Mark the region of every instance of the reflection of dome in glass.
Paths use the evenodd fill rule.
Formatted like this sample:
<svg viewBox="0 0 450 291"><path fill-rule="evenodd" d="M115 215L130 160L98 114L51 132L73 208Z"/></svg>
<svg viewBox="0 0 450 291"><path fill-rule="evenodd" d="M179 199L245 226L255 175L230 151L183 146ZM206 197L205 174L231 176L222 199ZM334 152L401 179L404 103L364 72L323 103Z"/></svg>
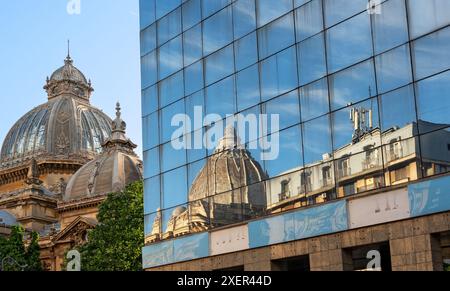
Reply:
<svg viewBox="0 0 450 291"><path fill-rule="evenodd" d="M189 193L189 201L193 201L222 193L226 193L230 191L242 189L242 199L237 197L233 200L236 202L249 203L253 205L266 205L266 197L264 191L264 187L260 185L262 181L267 180L267 175L263 170L261 166L251 155L249 151L242 147L236 133L234 128L230 127L226 129L225 135L220 141L213 156L208 159L205 165L194 180Z"/></svg>
<svg viewBox="0 0 450 291"><path fill-rule="evenodd" d="M266 187L264 182L268 177L258 162L253 158L248 150L241 146L234 128L228 127L224 136L219 143L213 156L208 158L205 165L195 179L189 193L189 209L180 214L178 208L174 211L166 229L161 229L161 217L160 212L156 217L152 232L147 241L152 241L174 237L189 233L207 230L210 225L219 226L235 223L260 215L267 208Z"/></svg>
<svg viewBox="0 0 450 291"><path fill-rule="evenodd" d="M91 106L88 99L92 89L83 74L72 65L72 60L68 56L63 67L57 70L47 82L45 88L49 95L49 101L35 108L26 114L11 128L4 141L0 156L1 161L0 168L12 167L26 163L34 156L37 160L41 157L47 160L77 160L85 161L92 158L101 151L101 144L111 135L111 119L101 111Z"/></svg>
<svg viewBox="0 0 450 291"><path fill-rule="evenodd" d="M136 146L125 135L126 124L121 118L120 107L118 103L117 110L117 118L111 123L113 128L111 136L103 145L103 153L79 169L71 178L68 183L63 199L65 202L82 199L95 196L105 195L109 193L121 191L129 184L142 178L142 163L133 151Z"/></svg>

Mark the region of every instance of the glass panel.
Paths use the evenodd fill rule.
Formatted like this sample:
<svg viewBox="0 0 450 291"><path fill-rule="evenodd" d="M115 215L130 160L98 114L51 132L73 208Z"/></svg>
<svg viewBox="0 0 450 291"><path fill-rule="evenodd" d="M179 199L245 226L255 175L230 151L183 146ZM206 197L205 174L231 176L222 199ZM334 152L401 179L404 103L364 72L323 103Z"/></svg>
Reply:
<svg viewBox="0 0 450 291"><path fill-rule="evenodd" d="M338 158L342 156L363 151L366 145L379 146L381 141L379 133L378 110L378 103L376 98L372 98L372 99L356 104L333 113L332 121L333 135L334 155Z"/></svg>
<svg viewBox="0 0 450 291"><path fill-rule="evenodd" d="M156 19L158 19L160 18L171 11L177 7L181 4L181 0L156 0Z"/></svg>
<svg viewBox="0 0 450 291"><path fill-rule="evenodd" d="M152 177L160 173L160 165L159 148L157 147L143 153L144 165L145 163L144 172L144 179Z"/></svg>
<svg viewBox="0 0 450 291"><path fill-rule="evenodd" d="M257 21L258 27L260 27L279 17L293 9L293 5L292 0L278 0L274 6L274 0L256 0L257 8Z"/></svg>
<svg viewBox="0 0 450 291"><path fill-rule="evenodd" d="M207 19L203 23L203 52L205 56L223 47L229 43L233 40L232 19L232 11L230 7L229 7ZM216 1L208 1L212 3Z"/></svg>
<svg viewBox="0 0 450 291"><path fill-rule="evenodd" d="M421 133L436 130L440 128L449 126L450 122L450 117L449 113L450 107L450 71L446 72L417 83L416 92L419 121L419 129Z"/></svg>
<svg viewBox="0 0 450 291"><path fill-rule="evenodd" d="M265 111L262 112L268 114L268 128L267 132L272 133L273 128L270 121L271 120L270 116L273 114L279 114L279 129L281 130L296 124L300 123L300 112L298 92L299 91L295 90L287 94L271 100L264 104Z"/></svg>
<svg viewBox="0 0 450 291"><path fill-rule="evenodd" d="M206 149L204 145L203 144L203 137L204 129L200 129L186 135L186 139L191 141L192 145L192 149L188 150L187 152L188 162L191 162L196 161L202 159L206 157ZM197 147L195 143L194 139L195 140L199 143Z"/></svg>
<svg viewBox="0 0 450 291"><path fill-rule="evenodd" d="M305 163L306 167L310 166L316 163L324 160L328 160L332 158L332 150L331 137L330 120L329 115L325 115L325 116L312 120L303 124L303 136L304 158Z"/></svg>
<svg viewBox="0 0 450 291"><path fill-rule="evenodd" d="M299 170L303 166L301 138L301 133L300 126L295 126L293 127L272 135L266 139L274 145L278 145L279 149L279 153L274 160L265 160L266 170L269 176L269 177L273 177L284 174L288 172Z"/></svg>
<svg viewBox="0 0 450 291"><path fill-rule="evenodd" d="M271 98L289 91L297 87L298 82L297 77L296 53L295 46L292 47L273 56L261 62L261 93L263 102Z"/></svg>
<svg viewBox="0 0 450 291"><path fill-rule="evenodd" d="M398 136L398 132L394 132L390 137L386 136L390 143L384 146L384 165L386 173L386 180L389 181L390 185L395 185L405 183L410 181L417 180L420 176L420 171L421 167L418 158L420 158L418 138L406 138L403 136Z"/></svg>
<svg viewBox="0 0 450 291"><path fill-rule="evenodd" d="M376 65L378 85L378 89L379 93L383 93L399 87L403 86L412 82L412 78L411 63L409 45L407 44L387 52L375 58Z"/></svg>
<svg viewBox="0 0 450 291"><path fill-rule="evenodd" d="M243 206L241 193L240 189L221 194L210 197L210 212L209 210L210 215L211 227L219 227L240 222L243 221Z"/></svg>
<svg viewBox="0 0 450 291"><path fill-rule="evenodd" d="M159 92L161 107L163 107L183 97L184 93L183 71L181 71L176 74L164 80L159 83Z"/></svg>
<svg viewBox="0 0 450 291"><path fill-rule="evenodd" d="M142 29L148 26L154 22L155 20L155 0L141 0L139 1L140 21L140 28Z"/></svg>
<svg viewBox="0 0 450 291"><path fill-rule="evenodd" d="M413 44L413 48L415 76L416 80L423 78L450 68L450 27L449 27L415 41Z"/></svg>
<svg viewBox="0 0 450 291"><path fill-rule="evenodd" d="M291 45L295 42L293 13L291 13L283 17L272 22L266 26L258 30L258 38L259 58L263 59Z"/></svg>
<svg viewBox="0 0 450 291"><path fill-rule="evenodd" d="M159 143L159 112L155 112L143 118L143 149L144 151L152 148L158 145Z"/></svg>
<svg viewBox="0 0 450 291"><path fill-rule="evenodd" d="M142 91L142 115L145 116L157 110L159 105L158 104L158 99L157 86L155 85L153 86L148 88Z"/></svg>
<svg viewBox="0 0 450 291"><path fill-rule="evenodd" d="M385 2L379 6L381 13L376 13L372 14L373 20L373 31L374 37L375 53L378 54L408 41L408 36L406 12L404 0L391 0Z"/></svg>
<svg viewBox="0 0 450 291"><path fill-rule="evenodd" d="M177 102L162 109L161 112L161 133L162 143L164 143L173 140L172 135L178 127L179 126L172 126L172 118L177 114L183 114L185 113L185 109L184 100L181 100Z"/></svg>
<svg viewBox="0 0 450 291"><path fill-rule="evenodd" d="M180 34L182 30L181 17L181 8L179 8L158 21L157 23L158 31L158 44L160 45Z"/></svg>
<svg viewBox="0 0 450 291"><path fill-rule="evenodd" d="M217 114L224 118L229 114L233 114L235 111L235 101L234 76L231 76L211 86L206 88L206 110L207 114Z"/></svg>
<svg viewBox="0 0 450 291"><path fill-rule="evenodd" d="M199 62L193 64L185 69L185 94L188 95L193 93L203 88L204 87L203 76L203 61L199 61Z"/></svg>
<svg viewBox="0 0 450 291"><path fill-rule="evenodd" d="M326 66L325 53L324 38L323 34L319 34L302 42L298 44L297 48L298 58L298 66L300 85L304 85L320 78L326 75Z"/></svg>
<svg viewBox="0 0 450 291"><path fill-rule="evenodd" d="M202 57L202 40L201 23L193 28L185 32L183 36L184 62L185 66L189 65L198 60Z"/></svg>
<svg viewBox="0 0 450 291"><path fill-rule="evenodd" d="M157 68L156 55L156 51L154 51L146 55L141 58L141 88L145 88L156 83L157 79Z"/></svg>
<svg viewBox="0 0 450 291"><path fill-rule="evenodd" d="M166 173L162 175L163 181L163 202L164 208L169 208L178 205L180 205L187 202L187 187L186 183L187 179L187 174L186 167L182 167L175 170Z"/></svg>
<svg viewBox="0 0 450 291"><path fill-rule="evenodd" d="M156 48L156 25L153 25L140 32L141 53L141 55L144 55L153 50Z"/></svg>
<svg viewBox="0 0 450 291"><path fill-rule="evenodd" d="M403 139L408 138L417 134L415 102L413 85L407 86L386 94L380 96L380 108L382 135L384 143L388 143L394 138L400 137Z"/></svg>
<svg viewBox="0 0 450 291"><path fill-rule="evenodd" d="M446 25L450 24L450 14L447 12L450 11L450 2L447 0L429 0L425 1L419 0L408 0L409 15L410 29L411 37L414 38L437 29Z"/></svg>
<svg viewBox="0 0 450 291"><path fill-rule="evenodd" d="M152 178L144 180L144 210L145 214L150 213L156 212L157 210L161 208L161 201L160 180L160 176L157 176Z"/></svg>
<svg viewBox="0 0 450 291"><path fill-rule="evenodd" d="M163 79L181 69L183 64L182 42L182 38L183 37L179 36L160 47L159 52L159 57L158 61L159 67L159 80Z"/></svg>
<svg viewBox="0 0 450 291"><path fill-rule="evenodd" d="M233 5L233 11L234 33L234 38L236 39L240 38L250 32L256 29L256 25L255 6L255 0L237 0Z"/></svg>
<svg viewBox="0 0 450 291"><path fill-rule="evenodd" d="M306 121L319 116L326 114L329 110L328 86L327 79L325 78L308 85L300 88L299 91L300 97L301 111L302 121Z"/></svg>
<svg viewBox="0 0 450 291"><path fill-rule="evenodd" d="M297 42L301 41L313 35L318 33L323 30L322 0L313 0L307 4L297 9L295 12L296 28Z"/></svg>
<svg viewBox="0 0 450 291"><path fill-rule="evenodd" d="M258 63L240 72L236 75L236 79L237 101L238 111L248 108L259 103L260 101L259 76Z"/></svg>
<svg viewBox="0 0 450 291"><path fill-rule="evenodd" d="M331 105L332 110L334 110L346 106L351 103L354 103L376 95L376 89L374 73L373 61L369 60L331 76L329 79L329 85Z"/></svg>
<svg viewBox="0 0 450 291"><path fill-rule="evenodd" d="M233 73L234 72L233 45L229 45L223 49L211 55L205 59L205 82L207 86Z"/></svg>
<svg viewBox="0 0 450 291"><path fill-rule="evenodd" d="M203 90L202 90L185 98L186 106L186 112L187 116L191 119L189 123L192 125L192 130L197 130L203 127L203 121L205 109L204 108L205 104L204 99L204 95Z"/></svg>
<svg viewBox="0 0 450 291"><path fill-rule="evenodd" d="M258 56L256 40L256 33L253 33L235 42L235 60L236 70L238 71L248 66L257 62L258 60Z"/></svg>
<svg viewBox="0 0 450 291"><path fill-rule="evenodd" d="M202 4L203 18L204 19L208 17L219 10L224 7L232 1L228 0L212 0L214 1L208 0L202 0Z"/></svg>
<svg viewBox="0 0 450 291"><path fill-rule="evenodd" d="M380 188L385 185L382 161L382 152L381 148L372 148L358 154L350 155L352 149L348 148L349 154L340 159L335 162L335 169L338 182L338 197L343 197Z"/></svg>
<svg viewBox="0 0 450 291"><path fill-rule="evenodd" d="M331 200L336 199L335 187L334 162L327 162L325 163L319 164L305 169L302 177L302 185L305 189L307 194L307 199L308 205L313 205L319 203L323 203Z"/></svg>
<svg viewBox="0 0 450 291"><path fill-rule="evenodd" d="M178 167L182 165L186 164L186 151L184 150L175 149L172 144L171 142L165 144L161 146L162 156L161 160L162 166L162 172L165 172Z"/></svg>
<svg viewBox="0 0 450 291"><path fill-rule="evenodd" d="M450 171L450 127L442 130L437 131L424 135L420 137L421 144L422 162L425 176L430 176L445 173Z"/></svg>
<svg viewBox="0 0 450 291"><path fill-rule="evenodd" d="M367 0L324 0L325 20L326 27L329 27L352 16L361 12L367 9L367 4L368 4Z"/></svg>
<svg viewBox="0 0 450 291"><path fill-rule="evenodd" d="M188 1L185 1L185 2L182 7L183 25L183 30L186 30L190 28L201 21L201 0L192 0Z"/></svg>
<svg viewBox="0 0 450 291"><path fill-rule="evenodd" d="M301 178L303 171L297 171L292 173L274 178L267 182L267 205L269 210L280 207L285 200L287 204L292 204L292 202L287 202L286 200L292 201L293 198L298 197L295 204L299 206L306 206L305 199L305 192L301 182Z"/></svg>
<svg viewBox="0 0 450 291"><path fill-rule="evenodd" d="M330 73L335 72L346 67L370 57L372 54L372 43L370 23L370 18L367 13L363 13L328 30L326 34L328 61L328 66ZM348 9L337 9L340 11L345 11Z"/></svg>

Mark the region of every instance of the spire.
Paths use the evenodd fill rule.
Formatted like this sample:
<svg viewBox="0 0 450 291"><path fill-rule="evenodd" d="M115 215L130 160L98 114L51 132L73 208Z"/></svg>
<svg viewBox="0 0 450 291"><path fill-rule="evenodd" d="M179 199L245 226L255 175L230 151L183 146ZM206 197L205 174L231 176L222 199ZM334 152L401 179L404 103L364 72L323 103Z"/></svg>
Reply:
<svg viewBox="0 0 450 291"><path fill-rule="evenodd" d="M104 148L114 148L118 146L123 149L132 150L137 147L136 145L129 140L126 136L126 122L122 120L121 115L121 107L119 101L116 104L116 118L112 122L112 132L111 136L103 145Z"/></svg>
<svg viewBox="0 0 450 291"><path fill-rule="evenodd" d="M70 55L70 40L68 40L67 43L68 47L67 48L67 56L64 62L65 62L66 66L68 64L73 64L73 61Z"/></svg>
<svg viewBox="0 0 450 291"><path fill-rule="evenodd" d="M126 124L121 118L121 107L119 102L117 102L116 105L116 119L113 121L112 126L112 132L118 132L125 133L126 129Z"/></svg>

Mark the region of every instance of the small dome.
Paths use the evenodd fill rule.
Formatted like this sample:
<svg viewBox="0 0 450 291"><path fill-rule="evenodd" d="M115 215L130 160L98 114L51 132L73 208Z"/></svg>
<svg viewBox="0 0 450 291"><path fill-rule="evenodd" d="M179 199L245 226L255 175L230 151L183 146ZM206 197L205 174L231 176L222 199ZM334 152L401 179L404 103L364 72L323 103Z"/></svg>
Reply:
<svg viewBox="0 0 450 291"><path fill-rule="evenodd" d="M9 213L9 212L2 210L0 210L0 225L13 226L19 225L18 224L16 217Z"/></svg>
<svg viewBox="0 0 450 291"><path fill-rule="evenodd" d="M75 82L79 82L85 85L88 85L88 82L86 78L82 72L73 65L73 60L68 56L65 61L65 64L54 72L51 76L49 81L62 81L66 80Z"/></svg>
<svg viewBox="0 0 450 291"><path fill-rule="evenodd" d="M142 163L134 152L135 144L125 137L125 122L122 121L120 115L120 107L118 103L117 110L117 116L115 120L111 122L114 125L111 137L103 143L103 153L96 158L85 165L74 174L69 181L63 199L65 202L103 195L123 190L129 184L142 178Z"/></svg>

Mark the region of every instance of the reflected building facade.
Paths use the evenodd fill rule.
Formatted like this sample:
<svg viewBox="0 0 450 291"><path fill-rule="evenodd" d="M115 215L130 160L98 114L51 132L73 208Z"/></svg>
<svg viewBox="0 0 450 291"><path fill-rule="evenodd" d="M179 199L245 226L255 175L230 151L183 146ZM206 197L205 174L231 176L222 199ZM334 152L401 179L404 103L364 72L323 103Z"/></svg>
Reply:
<svg viewBox="0 0 450 291"><path fill-rule="evenodd" d="M348 0L342 10L342 1L334 0L205 0L140 0L142 101L145 195L145 228L146 244L150 246L180 236L245 224L252 220L279 215L328 203L409 188L423 180L445 177L450 170L450 54L450 17L445 13L450 7L447 1L396 0L374 1L375 6L368 9L368 0ZM178 114L185 114L194 121L196 108L201 108L202 117L213 113L225 120L227 115L280 114L279 129L266 128L267 135L258 138L270 140L279 136L279 156L273 160L262 160L260 149L252 149L249 131L237 132L229 128L204 149L174 150L172 139L189 141L196 135L207 134L210 127L195 123L181 136L173 137L172 118Z"/></svg>

